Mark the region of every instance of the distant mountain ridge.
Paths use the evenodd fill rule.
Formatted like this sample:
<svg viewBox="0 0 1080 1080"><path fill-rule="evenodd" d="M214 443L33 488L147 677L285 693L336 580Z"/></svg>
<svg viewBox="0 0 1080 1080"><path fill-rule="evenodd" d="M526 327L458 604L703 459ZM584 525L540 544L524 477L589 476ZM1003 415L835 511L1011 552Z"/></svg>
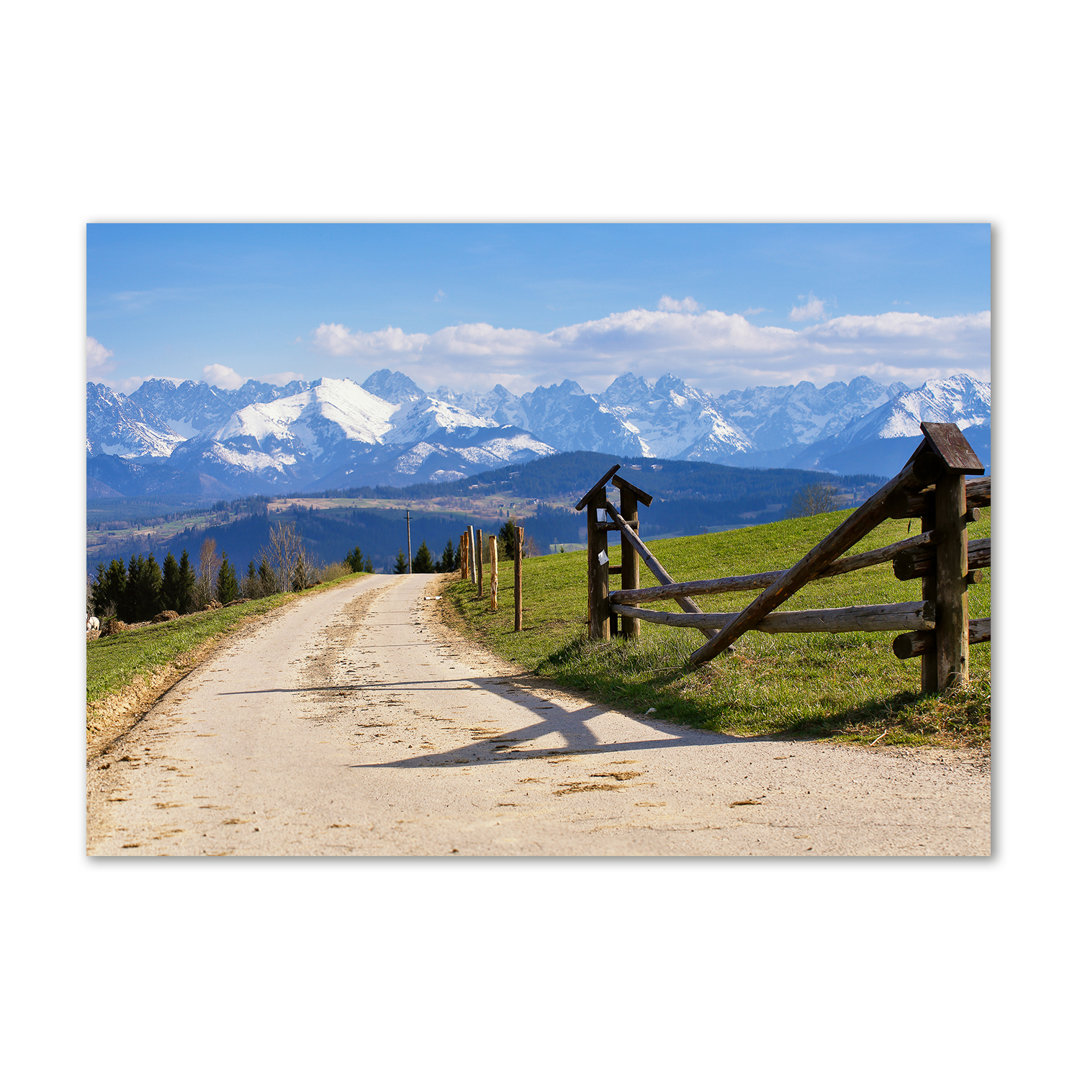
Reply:
<svg viewBox="0 0 1080 1080"><path fill-rule="evenodd" d="M589 394L572 379L517 395L499 384L487 393L458 392L444 386L428 394L406 375L383 368L359 384L349 379L323 379L278 386L251 380L232 391L189 380L150 379L126 397L101 384L87 384L87 471L90 496L136 496L154 491L188 495L250 494L454 480L487 470L563 452L584 450L631 457L708 462L753 467L796 467L831 471L890 473L904 462L903 448L918 435L921 420L954 421L977 442L976 452L989 454L990 386L963 374L935 380L913 389L901 383L884 385L864 376L818 388L808 382L786 387L755 387L714 396L669 373L653 382L629 373L618 377L600 394Z"/></svg>

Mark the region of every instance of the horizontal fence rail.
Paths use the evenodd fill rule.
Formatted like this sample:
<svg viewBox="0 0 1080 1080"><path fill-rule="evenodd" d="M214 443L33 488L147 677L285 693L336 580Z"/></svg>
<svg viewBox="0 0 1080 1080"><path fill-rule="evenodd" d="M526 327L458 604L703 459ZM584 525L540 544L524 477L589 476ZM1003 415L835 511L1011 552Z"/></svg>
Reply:
<svg viewBox="0 0 1080 1080"><path fill-rule="evenodd" d="M754 574L650 587L633 590L617 590L610 593L612 602L625 603L638 603L673 599L681 595L711 595L742 591L755 591L771 585L785 574L785 569ZM887 546L834 562L816 574L812 580L841 575L889 561L907 550L925 545L932 539L932 533L923 533Z"/></svg>
<svg viewBox="0 0 1080 1080"><path fill-rule="evenodd" d="M932 605L922 601L889 605L869 605L829 609L806 609L788 612L774 612L761 619L752 629L766 633L833 633L859 631L932 630L934 626ZM696 614L661 612L652 609L613 604L612 608L619 613L648 622L672 626L723 630L736 618L737 613L708 613Z"/></svg>

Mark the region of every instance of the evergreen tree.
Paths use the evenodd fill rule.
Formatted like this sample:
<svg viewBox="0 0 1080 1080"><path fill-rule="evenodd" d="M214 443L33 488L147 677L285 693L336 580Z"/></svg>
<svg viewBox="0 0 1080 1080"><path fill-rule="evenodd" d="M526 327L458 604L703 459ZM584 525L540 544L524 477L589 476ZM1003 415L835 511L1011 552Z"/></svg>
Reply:
<svg viewBox="0 0 1080 1080"><path fill-rule="evenodd" d="M194 570L190 563L187 550L183 548L179 566L179 584L177 597L178 605L175 609L181 615L190 613L195 610L195 593L196 579Z"/></svg>
<svg viewBox="0 0 1080 1080"><path fill-rule="evenodd" d="M404 574L408 572L408 565L403 551L399 549L393 569L393 574Z"/></svg>
<svg viewBox="0 0 1080 1080"><path fill-rule="evenodd" d="M161 612L164 608L162 596L163 590L163 577L161 569L154 556L149 554L145 563L143 593L144 618L149 619Z"/></svg>
<svg viewBox="0 0 1080 1080"><path fill-rule="evenodd" d="M460 552L454 545L452 540L448 540L441 557L439 561L436 565L436 571L445 573L454 571L459 568L460 562Z"/></svg>
<svg viewBox="0 0 1080 1080"><path fill-rule="evenodd" d="M103 564L99 564L96 579L91 588L91 597L94 615L103 618L118 614L126 584L126 571L123 562L114 558L106 569Z"/></svg>
<svg viewBox="0 0 1080 1080"><path fill-rule="evenodd" d="M121 620L125 622L133 622L138 621L139 600L138 596L144 563L143 557L132 555L129 560L123 592L117 606L117 612Z"/></svg>
<svg viewBox="0 0 1080 1080"><path fill-rule="evenodd" d="M223 551L222 563L218 572L215 591L217 600L224 606L239 597L239 588L234 569Z"/></svg>
<svg viewBox="0 0 1080 1080"><path fill-rule="evenodd" d="M268 562L268 558L264 555L261 560L259 565L258 572L261 595L266 596L271 595L277 591L276 586L276 582L274 573Z"/></svg>
<svg viewBox="0 0 1080 1080"><path fill-rule="evenodd" d="M435 565L430 550L424 540L420 546L413 561L413 571L417 573L435 573Z"/></svg>
<svg viewBox="0 0 1080 1080"><path fill-rule="evenodd" d="M309 572L304 560L303 550L301 549L298 555L292 572L291 579L292 590L299 592L306 588L309 583Z"/></svg>
<svg viewBox="0 0 1080 1080"><path fill-rule="evenodd" d="M507 558L513 558L516 553L517 545L516 520L511 516L504 525L500 528L497 541L500 554Z"/></svg>
<svg viewBox="0 0 1080 1080"><path fill-rule="evenodd" d="M253 559L248 565L247 572L241 586L241 590L244 597L251 600L260 596L258 576Z"/></svg>
<svg viewBox="0 0 1080 1080"><path fill-rule="evenodd" d="M369 556L365 558L364 567L364 572L370 574L374 573L374 569L371 557Z"/></svg>
<svg viewBox="0 0 1080 1080"><path fill-rule="evenodd" d="M353 573L364 572L367 565L370 565L370 558L365 565L364 557L359 547L357 545L352 551L347 554L344 561L350 568ZM372 572L368 569L367 572Z"/></svg>
<svg viewBox="0 0 1080 1080"><path fill-rule="evenodd" d="M161 603L162 580L160 570L152 555L145 559L140 555L130 557L127 573L127 579L118 609L119 617L126 622L138 622L147 621L162 610Z"/></svg>
<svg viewBox="0 0 1080 1080"><path fill-rule="evenodd" d="M174 555L169 551L164 560L162 574L162 598L163 610L172 610L180 613L180 569Z"/></svg>

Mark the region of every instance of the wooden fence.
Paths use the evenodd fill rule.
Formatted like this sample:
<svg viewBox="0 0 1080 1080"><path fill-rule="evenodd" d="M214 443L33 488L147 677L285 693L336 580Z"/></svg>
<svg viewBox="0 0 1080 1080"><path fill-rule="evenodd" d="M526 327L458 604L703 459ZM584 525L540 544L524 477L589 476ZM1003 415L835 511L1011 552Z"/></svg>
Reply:
<svg viewBox="0 0 1080 1080"><path fill-rule="evenodd" d="M923 423L924 438L902 470L791 568L758 574L676 583L639 538L638 508L650 506L652 497L616 474L620 466L613 466L575 507L587 513L589 637L606 641L616 634L629 638L638 636L640 621L694 627L707 639L688 659L696 667L729 650L736 640L750 630L769 633L867 631L905 631L892 642L897 658L921 657L921 687L925 693L968 682L969 645L990 640L990 619L968 620L967 588L981 579L980 569L990 565L990 539L968 542L966 525L978 518L979 507L990 505L990 479L965 479L983 474L985 469L956 425ZM899 580L922 579L922 599L911 603L783 612L774 610L812 580L842 574L890 561ZM919 518L921 532L900 542L845 558L840 556L888 518ZM690 597L760 589L759 595L738 614L704 613ZM621 564L612 565L608 553L608 533L619 532L622 541ZM675 599L683 613L659 612L640 605ZM660 585L640 588L640 564L643 560ZM609 480L620 494L618 510L606 496ZM609 590L611 574L621 575L621 589Z"/></svg>
<svg viewBox="0 0 1080 1080"><path fill-rule="evenodd" d="M459 542L460 577L462 581L471 581L477 588L478 599L484 599L484 537L481 531L471 526L463 532ZM521 631L523 623L523 575L522 564L525 542L525 532L523 527L517 526L515 535L514 578L515 631ZM498 607L499 580L498 575L498 539L490 533L487 539L488 559L490 608L494 612Z"/></svg>

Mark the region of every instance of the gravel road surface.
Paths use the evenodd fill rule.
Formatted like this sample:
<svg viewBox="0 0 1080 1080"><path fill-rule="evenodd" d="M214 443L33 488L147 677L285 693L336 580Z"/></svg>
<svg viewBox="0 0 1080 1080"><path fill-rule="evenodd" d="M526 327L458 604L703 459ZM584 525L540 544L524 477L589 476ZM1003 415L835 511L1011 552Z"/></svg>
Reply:
<svg viewBox="0 0 1080 1080"><path fill-rule="evenodd" d="M445 630L433 616L443 577L371 576L293 603L227 645L164 696L132 731L89 765L87 851L94 855L990 855L989 766L972 754L861 749L815 743L738 739L599 707L493 659Z"/></svg>

